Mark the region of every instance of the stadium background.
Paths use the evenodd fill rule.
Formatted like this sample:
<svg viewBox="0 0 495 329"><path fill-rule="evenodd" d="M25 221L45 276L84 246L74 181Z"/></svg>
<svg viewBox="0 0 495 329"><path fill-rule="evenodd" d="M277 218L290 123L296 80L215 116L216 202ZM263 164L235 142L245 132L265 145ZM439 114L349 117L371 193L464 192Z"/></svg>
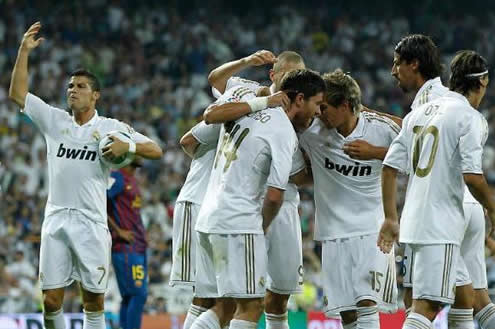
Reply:
<svg viewBox="0 0 495 329"><path fill-rule="evenodd" d="M30 90L48 102L64 108L68 72L82 65L97 74L104 84L102 98L97 107L99 113L131 123L138 130L159 141L167 152L161 161L147 162L138 174L143 196L142 214L148 233L149 247L149 295L145 310L163 328L176 325L187 308L189 292L170 289L167 284L171 265L171 237L174 202L187 173L189 161L178 147L178 139L195 123L198 116L213 99L206 79L209 71L221 63L248 55L260 49L267 49L277 53L288 48L302 53L308 67L324 73L339 67L351 73L361 85L364 105L401 116L407 113L412 97L403 94L390 74L394 46L404 34L416 32L431 35L441 50L443 63L448 63L457 49L476 49L492 63L495 55L495 2L479 1L418 1L407 3L400 1L381 1L374 6L367 1L305 1L303 5L297 2L281 5L276 1L167 1L160 4L150 1L89 0L82 2L50 1L0 0L0 313L8 314L40 312L40 292L36 280L40 230L47 193L46 157L43 139L26 116L20 114L17 107L7 99L10 75L22 34L32 22L39 20L43 23L42 34L47 40L30 57ZM314 208L311 189L302 190L300 210L304 237L305 293L291 300L291 309L304 312L320 311L323 306L319 260L320 248L312 239ZM119 301L117 286L113 277L106 299L107 319L115 324ZM491 134L486 147L485 170L490 183L495 183L495 140ZM495 87L491 86L481 108L489 122L491 133L494 126ZM66 313L77 313L82 310L77 288L67 289L64 307ZM243 71L243 76L267 83L267 67ZM495 286L495 263L487 249L489 287Z"/></svg>

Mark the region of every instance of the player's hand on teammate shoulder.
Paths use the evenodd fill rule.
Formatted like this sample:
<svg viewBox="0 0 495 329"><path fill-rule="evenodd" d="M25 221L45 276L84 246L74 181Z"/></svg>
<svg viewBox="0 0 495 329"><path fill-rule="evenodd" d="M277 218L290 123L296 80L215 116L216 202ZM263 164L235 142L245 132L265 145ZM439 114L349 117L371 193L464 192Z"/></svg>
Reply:
<svg viewBox="0 0 495 329"><path fill-rule="evenodd" d="M248 64L252 66L259 66L263 65L272 64L276 62L277 60L276 56L270 51L266 50L261 50L252 54L246 58Z"/></svg>
<svg viewBox="0 0 495 329"><path fill-rule="evenodd" d="M392 219L386 218L381 227L378 237L377 245L383 253L390 253L393 247L395 242L398 241L399 235L399 225L397 221Z"/></svg>
<svg viewBox="0 0 495 329"><path fill-rule="evenodd" d="M26 51L30 51L34 49L40 45L44 40L45 39L41 37L36 39L36 36L39 32L41 28L41 23L39 22L35 22L37 23L32 24L29 28L24 34L23 38L21 42L21 49Z"/></svg>
<svg viewBox="0 0 495 329"><path fill-rule="evenodd" d="M270 96L268 96L268 107L279 107L279 106L283 107L286 112L289 108L290 103L290 99L288 97L284 92L280 91Z"/></svg>
<svg viewBox="0 0 495 329"><path fill-rule="evenodd" d="M103 156L109 159L117 158L123 155L129 151L129 147L130 147L129 143L124 142L118 138L114 136L110 137L113 142L107 145L107 146L102 149L103 151Z"/></svg>
<svg viewBox="0 0 495 329"><path fill-rule="evenodd" d="M344 153L345 153L354 159L365 160L369 160L374 159L374 153L375 155L374 149L375 147L364 140L355 140L345 144L343 148Z"/></svg>

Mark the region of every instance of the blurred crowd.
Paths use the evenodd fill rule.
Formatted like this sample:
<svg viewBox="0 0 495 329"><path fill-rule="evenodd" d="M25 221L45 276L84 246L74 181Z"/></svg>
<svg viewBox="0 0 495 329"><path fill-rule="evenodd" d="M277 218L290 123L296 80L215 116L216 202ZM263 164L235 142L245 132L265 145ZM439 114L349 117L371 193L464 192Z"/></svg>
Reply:
<svg viewBox="0 0 495 329"><path fill-rule="evenodd" d="M409 111L410 95L404 95L390 74L394 46L406 33L417 32L432 35L441 51L446 68L456 50L468 48L477 50L491 62L495 59L495 44L489 39L495 32L495 12L458 18L457 14L370 16L363 12L350 16L322 2L304 8L283 6L275 6L270 9L253 7L242 13L233 12L228 6L215 8L215 13L198 6L194 11L145 2L101 0L46 5L44 1L0 1L0 144L0 312L32 312L40 309L40 293L37 283L37 274L40 233L47 193L46 152L43 138L32 124L7 97L10 76L21 37L29 25L38 20L42 22L42 36L46 38L42 46L33 52L30 59L30 90L52 105L65 108L68 73L79 67L84 67L97 74L103 84L102 98L97 105L98 113L127 122L137 130L160 142L166 151L161 161L147 162L138 174L143 200L142 216L148 233L150 294L146 308L147 312L179 311L188 305L187 294L167 287L171 264L171 238L174 203L188 170L189 160L178 147L178 139L195 123L205 107L213 100L207 81L207 72L224 62L246 56L260 49L267 49L277 53L287 49L298 51L304 58L308 67L321 72L340 68L351 73L360 84L363 92L363 103L372 108L403 116ZM301 191L300 211L303 230L305 277L304 293L290 302L293 308L320 309L323 305L320 278L319 245L312 240L314 210L312 189ZM488 180L495 184L495 139L491 134L486 148L485 167ZM495 87L489 89L481 108L493 129L494 125ZM81 311L77 287L66 292L65 311ZM243 76L269 84L267 68L254 68L243 72ZM119 294L113 278L107 297L107 309L117 311ZM495 266L489 258L490 285L495 285Z"/></svg>

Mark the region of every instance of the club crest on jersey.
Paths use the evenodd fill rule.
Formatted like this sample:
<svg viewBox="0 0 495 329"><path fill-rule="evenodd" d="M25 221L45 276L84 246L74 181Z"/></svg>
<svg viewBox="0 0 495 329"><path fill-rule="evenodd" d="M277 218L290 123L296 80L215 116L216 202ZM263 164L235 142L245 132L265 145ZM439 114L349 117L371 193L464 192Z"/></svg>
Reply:
<svg viewBox="0 0 495 329"><path fill-rule="evenodd" d="M92 135L92 137L93 137L95 141L99 141L101 139L101 135L100 134L98 131L94 131Z"/></svg>
<svg viewBox="0 0 495 329"><path fill-rule="evenodd" d="M65 148L63 143L61 143L57 151L56 156L59 158L73 159L78 160L82 160L95 161L97 158L97 151L89 151L87 146L85 146L81 149L73 149L66 147Z"/></svg>
<svg viewBox="0 0 495 329"><path fill-rule="evenodd" d="M361 166L360 162L355 162L355 165L349 165L339 164L332 162L329 158L325 158L325 168L329 169L330 170L334 170L345 176L367 176L371 175L371 171L372 167L370 166Z"/></svg>

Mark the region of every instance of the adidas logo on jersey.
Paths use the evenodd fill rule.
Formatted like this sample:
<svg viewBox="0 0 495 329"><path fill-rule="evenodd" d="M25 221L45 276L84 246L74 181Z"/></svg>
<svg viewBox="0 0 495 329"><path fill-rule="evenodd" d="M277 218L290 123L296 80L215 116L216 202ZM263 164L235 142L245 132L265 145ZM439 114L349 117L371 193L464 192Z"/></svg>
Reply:
<svg viewBox="0 0 495 329"><path fill-rule="evenodd" d="M84 160L95 161L97 158L97 152L95 151L87 151L88 147L86 146L85 145L83 149L73 149L65 147L64 147L63 143L61 143L57 151L57 157L62 158Z"/></svg>
<svg viewBox="0 0 495 329"><path fill-rule="evenodd" d="M371 171L372 167L370 166L362 166L357 162L355 162L355 165L346 165L338 164L334 163L327 158L325 158L325 168L329 169L330 170L335 170L345 176L367 176L371 175Z"/></svg>

